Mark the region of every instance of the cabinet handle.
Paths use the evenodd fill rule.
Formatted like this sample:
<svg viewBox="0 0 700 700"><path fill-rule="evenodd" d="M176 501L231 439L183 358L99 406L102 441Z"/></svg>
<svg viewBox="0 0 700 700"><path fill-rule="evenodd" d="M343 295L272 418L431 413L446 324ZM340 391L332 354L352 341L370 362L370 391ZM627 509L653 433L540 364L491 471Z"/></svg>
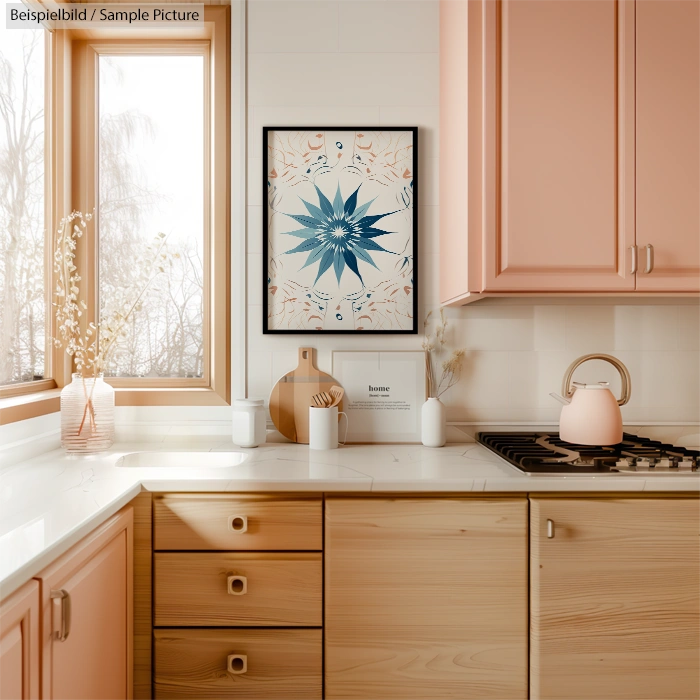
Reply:
<svg viewBox="0 0 700 700"><path fill-rule="evenodd" d="M652 272L654 268L654 249L653 245L649 244L645 246L646 252L646 266L644 270L644 274L648 274Z"/></svg>
<svg viewBox="0 0 700 700"><path fill-rule="evenodd" d="M555 525L553 520L549 519L547 519L547 538L552 539L555 537Z"/></svg>
<svg viewBox="0 0 700 700"><path fill-rule="evenodd" d="M235 533L240 534L247 532L248 526L248 520L247 516L243 515L231 515L228 520L228 524L229 530Z"/></svg>
<svg viewBox="0 0 700 700"><path fill-rule="evenodd" d="M227 670L229 674L239 675L247 672L247 655L239 654L230 654L227 658Z"/></svg>
<svg viewBox="0 0 700 700"><path fill-rule="evenodd" d="M57 612L60 614L60 623L59 630L52 633L55 639L62 642L67 640L70 632L71 610L69 593L63 589L50 591L50 596L53 605L54 619Z"/></svg>
<svg viewBox="0 0 700 700"><path fill-rule="evenodd" d="M231 595L243 595L247 593L247 576L232 575L227 577L227 592Z"/></svg>
<svg viewBox="0 0 700 700"><path fill-rule="evenodd" d="M630 274L636 274L638 269L638 249L636 245L630 246L631 254L631 265Z"/></svg>

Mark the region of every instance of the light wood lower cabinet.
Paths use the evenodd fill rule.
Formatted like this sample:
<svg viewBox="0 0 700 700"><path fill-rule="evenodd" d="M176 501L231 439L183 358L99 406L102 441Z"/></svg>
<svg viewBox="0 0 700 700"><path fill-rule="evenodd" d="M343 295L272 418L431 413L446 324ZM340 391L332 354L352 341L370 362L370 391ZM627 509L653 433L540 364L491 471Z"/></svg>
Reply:
<svg viewBox="0 0 700 700"><path fill-rule="evenodd" d="M532 498L531 507L531 700L697 700L700 695L700 500L676 498L625 499L607 498Z"/></svg>
<svg viewBox="0 0 700 700"><path fill-rule="evenodd" d="M353 698L360 700L387 698L457 698L461 700L524 700L527 696L527 527L528 499L449 499L431 498L369 499L358 498L326 500L325 579L325 677L326 699Z"/></svg>
<svg viewBox="0 0 700 700"><path fill-rule="evenodd" d="M155 553L154 560L155 626L322 626L322 553L236 553L228 552L206 553L184 553Z"/></svg>
<svg viewBox="0 0 700 700"><path fill-rule="evenodd" d="M318 629L288 630L281 629L259 630L224 629L181 629L177 630L155 630L155 699L232 699L239 698L247 700L320 700L322 696L322 631Z"/></svg>
<svg viewBox="0 0 700 700"><path fill-rule="evenodd" d="M35 700L39 699L40 656L39 645L39 622L40 600L39 585L37 581L30 581L4 601L0 607L0 699L5 700Z"/></svg>
<svg viewBox="0 0 700 700"><path fill-rule="evenodd" d="M133 509L128 506L58 559L40 575L43 612L41 629L42 649L42 697L46 700L129 700L132 696L132 576Z"/></svg>

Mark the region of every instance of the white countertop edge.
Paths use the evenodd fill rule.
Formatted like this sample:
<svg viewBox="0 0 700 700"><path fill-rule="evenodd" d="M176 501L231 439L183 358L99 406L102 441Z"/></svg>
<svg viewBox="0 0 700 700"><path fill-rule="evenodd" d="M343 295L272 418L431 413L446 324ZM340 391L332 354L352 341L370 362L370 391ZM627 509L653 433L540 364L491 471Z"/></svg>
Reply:
<svg viewBox="0 0 700 700"><path fill-rule="evenodd" d="M90 516L45 548L39 553L0 581L0 600L3 600L17 590L27 582L36 576L59 557L93 531L135 498L142 490L141 485L137 483L128 488L108 503L98 509Z"/></svg>

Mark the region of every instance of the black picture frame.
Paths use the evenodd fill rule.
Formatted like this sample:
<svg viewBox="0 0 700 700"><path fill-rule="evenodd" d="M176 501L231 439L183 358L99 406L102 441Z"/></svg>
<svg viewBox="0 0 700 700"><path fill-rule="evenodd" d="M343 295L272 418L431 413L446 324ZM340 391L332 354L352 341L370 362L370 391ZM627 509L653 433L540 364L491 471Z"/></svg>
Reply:
<svg viewBox="0 0 700 700"><path fill-rule="evenodd" d="M419 290L418 215L419 173L418 139L419 135L417 126L374 126L262 126L262 177L263 217L262 294L263 298L262 331L264 335L306 335L319 333L333 335L361 334L372 335L418 335L418 296ZM410 132L412 136L412 183L413 197L411 205L412 215L412 309L413 325L412 329L376 330L340 329L336 330L314 329L285 329L268 327L269 244L268 181L269 164L268 153L268 138L270 133L279 131L310 132L363 132Z"/></svg>

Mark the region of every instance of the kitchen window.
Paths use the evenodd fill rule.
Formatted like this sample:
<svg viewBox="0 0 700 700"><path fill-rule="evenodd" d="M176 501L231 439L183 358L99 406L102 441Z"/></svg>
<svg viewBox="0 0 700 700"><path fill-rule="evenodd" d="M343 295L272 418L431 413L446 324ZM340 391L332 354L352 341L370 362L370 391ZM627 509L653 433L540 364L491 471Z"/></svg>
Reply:
<svg viewBox="0 0 700 700"><path fill-rule="evenodd" d="M203 27L184 31L152 30L109 35L106 30L52 32L49 42L52 65L49 89L51 108L46 110L56 122L47 154L56 183L49 198L56 202L53 220L43 215L41 195L43 171L37 166L26 176L34 189L21 218L21 246L17 245L7 222L17 219L8 206L0 211L1 240L0 281L3 343L0 389L32 391L54 365L56 382L43 383L42 388L64 385L74 370L62 349L43 349L53 332L48 291L53 288L49 259L57 220L75 210L95 214L76 250L81 296L88 303L81 322L98 324L100 317L128 298L146 261L151 259L154 239L160 248L156 274L121 333L104 376L115 388L117 405L226 405L229 401L229 169L229 8L206 7ZM43 135L40 114L32 124L33 159L38 162ZM25 32L3 30L2 55L11 50L21 69L22 52L4 41L4 35L23 36ZM28 417L2 415L3 423ZM13 346L5 353L6 337L12 337ZM6 263L12 254L23 264ZM34 110L44 107L38 96ZM0 147L9 152L1 134ZM30 83L37 96L41 87Z"/></svg>
<svg viewBox="0 0 700 700"><path fill-rule="evenodd" d="M149 243L162 240L160 270L124 329L105 375L117 390L117 404L223 404L229 402L228 245L228 8L206 7L204 18L209 37L192 39L88 39L73 43L73 98L74 130L73 181L75 209L96 212L82 263L89 295L87 321L97 323L101 313L119 304L136 282L143 260L150 259Z"/></svg>

